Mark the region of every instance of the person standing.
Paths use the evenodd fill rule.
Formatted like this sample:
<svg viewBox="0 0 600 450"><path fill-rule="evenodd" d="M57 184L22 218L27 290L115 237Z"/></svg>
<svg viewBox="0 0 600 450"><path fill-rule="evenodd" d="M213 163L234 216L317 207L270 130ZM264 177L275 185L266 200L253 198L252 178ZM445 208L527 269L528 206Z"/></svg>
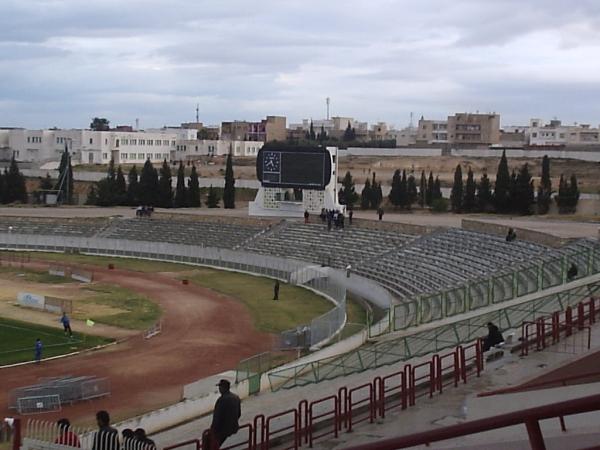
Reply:
<svg viewBox="0 0 600 450"><path fill-rule="evenodd" d="M228 437L238 432L239 426L238 421L241 415L241 403L239 397L230 391L230 382L222 378L217 385L221 395L215 404L212 423L210 428L211 434L211 444L210 449L218 449Z"/></svg>
<svg viewBox="0 0 600 450"><path fill-rule="evenodd" d="M57 421L57 426L60 434L55 440L55 444L66 446L75 447L80 448L81 446L78 436L74 432L70 430L70 422L67 418L63 418Z"/></svg>
<svg viewBox="0 0 600 450"><path fill-rule="evenodd" d="M309 214L308 210L305 210L304 215L304 223L307 224L309 223Z"/></svg>
<svg viewBox="0 0 600 450"><path fill-rule="evenodd" d="M101 410L96 413L96 421L98 426L98 430L94 436L92 450L120 450L118 430L110 426L110 417L108 411Z"/></svg>
<svg viewBox="0 0 600 450"><path fill-rule="evenodd" d="M349 221L349 225L352 225L353 214L353 210L351 209L349 209L348 216Z"/></svg>
<svg viewBox="0 0 600 450"><path fill-rule="evenodd" d="M64 311L60 320L64 328L65 335L67 335L71 338L73 335L72 330L70 324L70 320L67 315Z"/></svg>
<svg viewBox="0 0 600 450"><path fill-rule="evenodd" d="M377 213L378 213L379 221L381 221L383 217L384 213L384 212L383 208L379 207L381 208L378 208Z"/></svg>
<svg viewBox="0 0 600 450"><path fill-rule="evenodd" d="M273 300L279 300L279 296L280 284L279 280L276 280L274 286L274 295Z"/></svg>
<svg viewBox="0 0 600 450"><path fill-rule="evenodd" d="M35 360L38 365L41 361L42 357L43 344L39 337L38 339L37 337L35 344Z"/></svg>

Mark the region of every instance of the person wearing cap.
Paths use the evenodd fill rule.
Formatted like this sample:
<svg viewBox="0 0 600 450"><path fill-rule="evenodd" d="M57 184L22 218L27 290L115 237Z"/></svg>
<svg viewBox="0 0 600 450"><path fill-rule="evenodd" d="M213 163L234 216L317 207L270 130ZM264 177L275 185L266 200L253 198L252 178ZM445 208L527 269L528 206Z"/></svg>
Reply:
<svg viewBox="0 0 600 450"><path fill-rule="evenodd" d="M210 448L219 448L228 437L238 432L239 426L238 421L241 415L241 403L239 397L230 391L230 382L222 378L217 385L221 395L215 404L212 423L210 429L215 442Z"/></svg>

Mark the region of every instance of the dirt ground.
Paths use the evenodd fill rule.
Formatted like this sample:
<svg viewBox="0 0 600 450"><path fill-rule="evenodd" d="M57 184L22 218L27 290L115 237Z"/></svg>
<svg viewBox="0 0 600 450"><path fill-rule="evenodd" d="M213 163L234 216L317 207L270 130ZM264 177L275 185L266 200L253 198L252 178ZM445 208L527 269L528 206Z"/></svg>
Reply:
<svg viewBox="0 0 600 450"><path fill-rule="evenodd" d="M96 410L107 409L116 421L173 403L181 399L182 385L232 368L243 358L271 349L273 336L255 331L249 314L244 306L234 300L203 288L191 285L183 286L180 281L164 274L131 272L118 269L118 260L117 269L111 270L93 267L94 275L99 282L116 284L151 298L163 307L163 332L150 340L145 340L138 334L114 346L98 351L67 358L0 370L2 389L0 393L0 414L9 415L14 412L8 411L8 394L14 388L35 383L38 378L65 375L92 375L109 378L111 385L111 396L70 406L66 405L60 413L44 414L43 419L52 420L60 417L69 417L72 423L91 424ZM36 268L45 265L37 263Z"/></svg>

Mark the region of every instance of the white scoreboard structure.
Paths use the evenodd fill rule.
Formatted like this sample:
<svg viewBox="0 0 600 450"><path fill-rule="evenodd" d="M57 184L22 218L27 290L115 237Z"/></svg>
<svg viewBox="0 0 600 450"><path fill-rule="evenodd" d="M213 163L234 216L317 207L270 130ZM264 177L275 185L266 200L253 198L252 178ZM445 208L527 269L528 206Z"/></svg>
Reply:
<svg viewBox="0 0 600 450"><path fill-rule="evenodd" d="M302 217L306 210L312 215L321 213L321 209L345 211L345 206L338 203L337 164L337 147L293 147L284 144L270 143L262 147L257 156L256 164L257 178L262 183L254 201L249 203L249 216Z"/></svg>

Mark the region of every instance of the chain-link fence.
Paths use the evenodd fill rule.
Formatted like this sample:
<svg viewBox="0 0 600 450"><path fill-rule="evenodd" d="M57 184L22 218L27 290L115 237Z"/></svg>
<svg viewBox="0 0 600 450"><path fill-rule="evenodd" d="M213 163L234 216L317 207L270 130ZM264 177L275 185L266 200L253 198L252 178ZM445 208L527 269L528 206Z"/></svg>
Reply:
<svg viewBox="0 0 600 450"><path fill-rule="evenodd" d="M121 239L32 235L11 233L0 233L0 247L10 250L25 250L63 252L74 252L83 254L151 259L171 262L204 265L269 277L311 289L328 298L335 305L333 309L296 330L285 331L279 340L280 348L308 348L326 341L339 332L346 322L346 288L328 275L327 269L300 261L234 250L159 242L137 241Z"/></svg>
<svg viewBox="0 0 600 450"><path fill-rule="evenodd" d="M502 303L510 300L595 274L600 272L600 244L593 242L587 249L572 252L560 257L521 265L510 271L495 274L487 278L473 281L460 286L438 292L417 297L393 308L393 329L397 331L417 325L431 322L481 308L493 304Z"/></svg>

